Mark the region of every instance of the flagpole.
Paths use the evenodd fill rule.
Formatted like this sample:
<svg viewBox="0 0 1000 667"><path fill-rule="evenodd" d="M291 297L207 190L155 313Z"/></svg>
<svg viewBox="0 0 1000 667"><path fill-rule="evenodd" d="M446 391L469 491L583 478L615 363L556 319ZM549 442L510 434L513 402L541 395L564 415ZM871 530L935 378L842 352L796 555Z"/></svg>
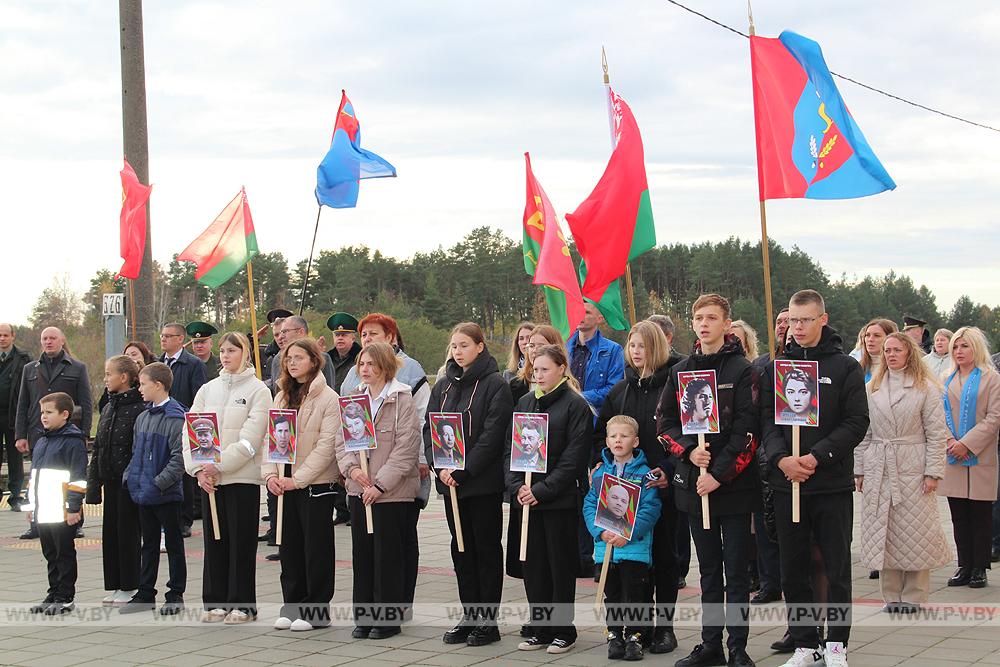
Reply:
<svg viewBox="0 0 1000 667"><path fill-rule="evenodd" d="M131 328L129 340L138 340L136 314L136 309L134 295L134 279L128 279L129 301L132 321L131 324Z"/></svg>
<svg viewBox="0 0 1000 667"><path fill-rule="evenodd" d="M603 81L606 88L606 96L612 152L616 147L616 137L613 110L611 103L611 94L608 64L604 47L602 45L602 57ZM628 301L630 326L634 326L637 320L631 270L630 265L627 261L625 268L626 288L626 296Z"/></svg>
<svg viewBox="0 0 1000 667"><path fill-rule="evenodd" d="M306 297L309 278L318 230L318 226L323 205L319 204L314 229L314 233L309 257L307 263L307 268L304 279L300 302L299 316L302 316L304 305L304 301Z"/></svg>
<svg viewBox="0 0 1000 667"><path fill-rule="evenodd" d="M262 374L256 313L253 282L252 264L252 260L247 262L247 272L251 322L251 331L256 373L257 379L262 379Z"/></svg>
<svg viewBox="0 0 1000 667"><path fill-rule="evenodd" d="M761 245L763 268L766 313L768 336L769 354L773 356L777 350L775 339L775 321L773 307L771 284L771 275L769 257L769 244L767 230L765 201L762 195L759 204L759 209L761 229ZM755 36L755 29L750 1L748 0L748 7L749 33L751 37Z"/></svg>

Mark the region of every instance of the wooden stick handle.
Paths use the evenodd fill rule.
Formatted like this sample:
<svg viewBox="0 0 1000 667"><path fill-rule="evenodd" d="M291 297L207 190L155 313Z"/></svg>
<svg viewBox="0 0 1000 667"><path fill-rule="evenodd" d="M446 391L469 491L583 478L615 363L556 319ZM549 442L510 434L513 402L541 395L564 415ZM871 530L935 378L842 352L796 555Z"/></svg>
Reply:
<svg viewBox="0 0 1000 667"><path fill-rule="evenodd" d="M792 482L792 523L800 523L800 482ZM792 457L800 457L800 425L792 425Z"/></svg>
<svg viewBox="0 0 1000 667"><path fill-rule="evenodd" d="M275 542L279 547L282 543L283 512L283 506L284 494L277 496L276 520L275 529Z"/></svg>
<svg viewBox="0 0 1000 667"><path fill-rule="evenodd" d="M371 505L365 504L366 526L368 534L373 534L373 522L372 509ZM368 456L366 451L359 452L360 466L365 477L368 477Z"/></svg>
<svg viewBox="0 0 1000 667"><path fill-rule="evenodd" d="M215 492L208 493L214 540L221 540L220 524L219 524L215 494Z"/></svg>
<svg viewBox="0 0 1000 667"><path fill-rule="evenodd" d="M604 594L609 567L613 557L613 548L610 544L606 544L604 561L603 561L597 589L595 604L595 611L599 613L604 600Z"/></svg>
<svg viewBox="0 0 1000 667"><path fill-rule="evenodd" d="M465 549L461 521L459 511L457 492L457 487L449 487L452 511L454 519L455 531L458 551L464 553Z"/></svg>
<svg viewBox="0 0 1000 667"><path fill-rule="evenodd" d="M520 553L519 555L521 563L526 561L527 543L528 539L529 505L524 505L522 508L521 535L520 546ZM525 472L525 485L530 488L531 484L532 471ZM514 502L517 502L516 497Z"/></svg>
<svg viewBox="0 0 1000 667"><path fill-rule="evenodd" d="M703 529L708 531L711 527L710 512L709 494L701 495L702 512L703 522L702 520ZM703 449L706 447L705 434L699 433L698 436L698 446ZM703 467L700 470L699 476L703 476L707 474L707 468Z"/></svg>

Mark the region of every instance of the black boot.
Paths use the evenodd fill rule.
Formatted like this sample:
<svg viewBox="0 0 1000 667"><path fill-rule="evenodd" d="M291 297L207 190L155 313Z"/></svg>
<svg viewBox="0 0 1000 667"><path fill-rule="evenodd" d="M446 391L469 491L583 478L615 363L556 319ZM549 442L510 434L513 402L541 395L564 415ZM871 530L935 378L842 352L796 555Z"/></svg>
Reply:
<svg viewBox="0 0 1000 667"><path fill-rule="evenodd" d="M984 588L988 585L986 570L983 568L972 568L970 571L970 576L968 584L970 588Z"/></svg>
<svg viewBox="0 0 1000 667"><path fill-rule="evenodd" d="M679 660L675 663L675 667L725 667L727 664L727 660L721 646L709 647L703 644L698 644L688 656Z"/></svg>
<svg viewBox="0 0 1000 667"><path fill-rule="evenodd" d="M675 635L672 629L667 627L658 627L654 630L651 643L649 647L649 652L653 654L665 654L674 651L677 647L678 643Z"/></svg>
<svg viewBox="0 0 1000 667"><path fill-rule="evenodd" d="M625 641L621 631L609 629L607 637L608 649L608 660L619 660L624 658L625 654Z"/></svg>
<svg viewBox="0 0 1000 667"><path fill-rule="evenodd" d="M951 578L947 582L947 586L965 586L969 584L971 576L971 568L959 567Z"/></svg>
<svg viewBox="0 0 1000 667"><path fill-rule="evenodd" d="M501 641L501 636L497 626L492 623L482 623L476 626L468 636L466 642L468 646L482 646Z"/></svg>
<svg viewBox="0 0 1000 667"><path fill-rule="evenodd" d="M626 640L625 645L624 660L629 661L638 661L643 659L642 636L640 633L632 633Z"/></svg>
<svg viewBox="0 0 1000 667"><path fill-rule="evenodd" d="M446 644L465 644L469 636L475 627L475 619L464 617L460 623L450 630L445 633L442 641Z"/></svg>
<svg viewBox="0 0 1000 667"><path fill-rule="evenodd" d="M781 654L792 653L795 651L795 643L789 631L786 632L781 639L772 643L770 648L777 653Z"/></svg>

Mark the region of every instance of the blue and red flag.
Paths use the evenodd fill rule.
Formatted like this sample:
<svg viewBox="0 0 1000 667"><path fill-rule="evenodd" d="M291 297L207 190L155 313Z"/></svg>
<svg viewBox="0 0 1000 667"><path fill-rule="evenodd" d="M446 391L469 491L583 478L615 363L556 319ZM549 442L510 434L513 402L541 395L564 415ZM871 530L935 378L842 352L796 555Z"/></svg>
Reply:
<svg viewBox="0 0 1000 667"><path fill-rule="evenodd" d="M819 44L791 31L784 31L777 39L750 36L759 188L761 200L784 198L843 199L867 196L895 188L895 183L884 168L846 107L823 57Z"/></svg>
<svg viewBox="0 0 1000 667"><path fill-rule="evenodd" d="M329 150L317 169L317 184L315 192L318 203L334 208L348 208L356 206L359 192L359 182L362 179L388 177L396 177L396 169L387 161L375 153L362 149L360 145L360 125L351 103L347 97L346 92L342 90L342 97Z"/></svg>

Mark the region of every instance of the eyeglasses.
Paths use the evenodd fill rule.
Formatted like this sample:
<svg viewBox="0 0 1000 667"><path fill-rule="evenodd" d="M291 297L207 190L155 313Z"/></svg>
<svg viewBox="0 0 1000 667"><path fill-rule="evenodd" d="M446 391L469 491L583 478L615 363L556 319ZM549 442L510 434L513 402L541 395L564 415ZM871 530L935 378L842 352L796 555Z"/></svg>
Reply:
<svg viewBox="0 0 1000 667"><path fill-rule="evenodd" d="M160 337L161 340L166 338L181 337L184 335L182 334L165 334L161 333L159 337Z"/></svg>
<svg viewBox="0 0 1000 667"><path fill-rule="evenodd" d="M812 317L810 318L789 318L788 323L792 326L803 325L807 325L811 324L821 318L818 317Z"/></svg>
<svg viewBox="0 0 1000 667"><path fill-rule="evenodd" d="M297 327L295 328L288 328L284 329L277 334L282 336L295 331L304 331L304 327Z"/></svg>

